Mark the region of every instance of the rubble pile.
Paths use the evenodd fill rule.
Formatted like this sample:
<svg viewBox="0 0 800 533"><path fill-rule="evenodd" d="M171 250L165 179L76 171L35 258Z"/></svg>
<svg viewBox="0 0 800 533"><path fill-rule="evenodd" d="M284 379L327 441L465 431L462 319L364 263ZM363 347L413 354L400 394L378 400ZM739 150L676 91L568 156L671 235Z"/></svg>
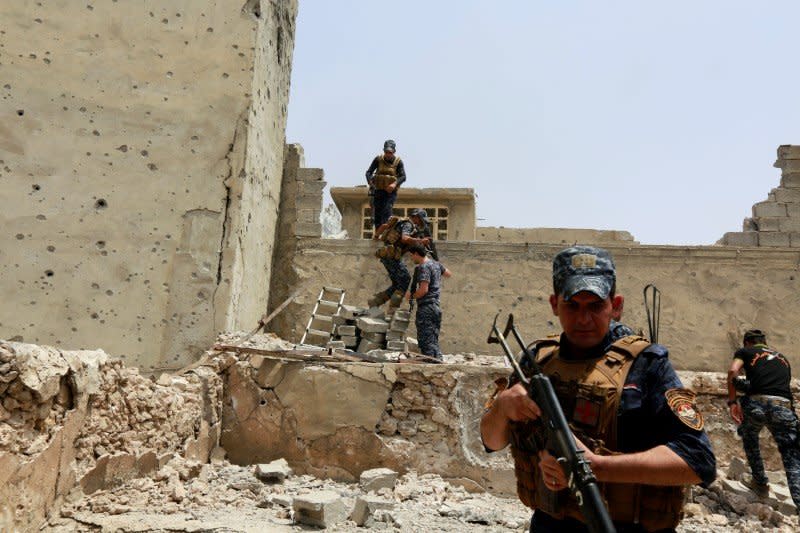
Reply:
<svg viewBox="0 0 800 533"><path fill-rule="evenodd" d="M31 456L43 451L56 430L61 426L67 411L73 408L75 389L69 378L70 364L57 349L0 341L0 451Z"/></svg>
<svg viewBox="0 0 800 533"><path fill-rule="evenodd" d="M157 381L140 375L138 369L125 367L120 360L111 360L101 368L99 392L91 397L87 416L80 434L75 442L77 459L81 465L90 465L105 455L129 454L139 458L144 454L153 451L161 455L171 453L190 454L196 453L197 440L204 432L207 436L210 428L219 427L219 406L222 393L222 383L214 369L202 367L180 376L163 375Z"/></svg>
<svg viewBox="0 0 800 533"><path fill-rule="evenodd" d="M311 527L343 532L371 530L500 532L529 530L530 511L514 498L501 498L485 493L472 493L435 475L412 472L402 475L384 468L365 471L357 483L344 483L295 474L283 459L267 464L244 467L221 461L203 464L175 458L152 477L130 481L119 487L87 496L64 507L59 517L50 520L49 529L55 532L109 530L124 532L149 530L190 531L221 529L228 531L304 531ZM785 479L780 472L772 472L773 491L768 499L759 499L730 477L734 469L719 473L720 479L709 489L694 487L686 507L686 516L678 528L681 533L709 532L726 533L745 531L756 533L797 531L798 521L790 502L787 507Z"/></svg>

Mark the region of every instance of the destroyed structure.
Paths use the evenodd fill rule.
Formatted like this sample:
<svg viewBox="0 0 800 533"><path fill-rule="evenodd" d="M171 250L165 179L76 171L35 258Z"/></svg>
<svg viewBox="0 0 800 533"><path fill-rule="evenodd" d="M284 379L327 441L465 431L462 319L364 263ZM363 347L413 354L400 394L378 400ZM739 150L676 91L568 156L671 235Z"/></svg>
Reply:
<svg viewBox="0 0 800 533"><path fill-rule="evenodd" d="M563 245L578 240L607 247L617 260L621 292L629 295L624 319L638 330L646 323L637 295L647 283L656 283L664 295L661 336L686 383L697 390L722 472L711 490L694 489L683 531L794 531L798 528L774 445L765 440L765 459L778 487L762 502L737 483L743 472L739 442L725 412L723 375L703 372L723 369L743 330L758 323L798 366L800 335L795 326L800 238L800 146L779 147L780 185L754 207L741 232L727 233L716 246L641 246L625 231L481 228L474 223L474 194L470 189L417 191L436 211L441 260L458 273L443 292L442 346L446 365L379 361L295 347L310 328L308 320L324 286L346 289L346 305L358 306L383 283L368 235L363 234L363 187L336 193L350 239L321 239L323 170L305 167L302 146L286 143L285 128L297 1L187 2L171 0L162 3L98 2L59 4L58 13L42 2L2 4L3 100L14 113L0 129L0 174L5 231L0 238L0 434L0 529L36 530L185 529L220 524L240 530L290 529L293 522L324 525L496 531L524 528L530 514L513 497L513 472L507 454L484 454L477 427L484 402L506 370L484 340L497 309L512 310L533 338L557 330L543 303L550 293L550 260ZM392 323L380 332L338 311L330 316L330 339L349 348L413 351L412 332ZM220 331L250 331L266 313L274 315L267 327L279 336L234 334L217 339Z"/></svg>

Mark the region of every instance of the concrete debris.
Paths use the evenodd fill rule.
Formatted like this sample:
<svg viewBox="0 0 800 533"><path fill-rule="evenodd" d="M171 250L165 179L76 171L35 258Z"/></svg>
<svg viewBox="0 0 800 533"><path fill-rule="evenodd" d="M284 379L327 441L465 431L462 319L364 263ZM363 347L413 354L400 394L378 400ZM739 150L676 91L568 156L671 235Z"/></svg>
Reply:
<svg viewBox="0 0 800 533"><path fill-rule="evenodd" d="M373 519L377 511L391 511L395 506L395 502L380 497L368 496L359 496L356 500L354 508L351 514L350 519L358 526L375 527L376 520Z"/></svg>
<svg viewBox="0 0 800 533"><path fill-rule="evenodd" d="M296 522L309 525L325 528L337 524L346 520L348 515L346 506L341 497L336 491L326 490L295 497L293 501L294 518Z"/></svg>
<svg viewBox="0 0 800 533"><path fill-rule="evenodd" d="M394 489L398 476L397 472L387 468L376 468L362 472L359 482L361 488L366 492L376 492L384 488L392 490Z"/></svg>
<svg viewBox="0 0 800 533"><path fill-rule="evenodd" d="M258 464L255 468L255 474L258 479L270 483L281 483L288 477L292 475L292 470L286 460L282 458L266 464Z"/></svg>

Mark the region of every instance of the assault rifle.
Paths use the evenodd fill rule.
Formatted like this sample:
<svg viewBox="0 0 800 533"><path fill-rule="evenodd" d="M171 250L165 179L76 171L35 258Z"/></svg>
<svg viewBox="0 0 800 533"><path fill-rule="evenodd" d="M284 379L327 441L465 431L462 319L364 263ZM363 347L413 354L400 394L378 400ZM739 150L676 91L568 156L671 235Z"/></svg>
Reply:
<svg viewBox="0 0 800 533"><path fill-rule="evenodd" d="M505 329L502 335L497 325L498 314L495 318L487 343L500 343L515 375L527 390L529 396L540 408L543 427L547 435L546 447L561 465L567 475L569 489L577 501L590 533L615 533L615 529L601 496L596 478L592 471L589 463L584 457L584 451L578 448L574 437L569 427L551 382L538 365L513 323L513 314L509 314ZM513 335L531 366L532 374L530 378L525 377L506 340L510 331Z"/></svg>

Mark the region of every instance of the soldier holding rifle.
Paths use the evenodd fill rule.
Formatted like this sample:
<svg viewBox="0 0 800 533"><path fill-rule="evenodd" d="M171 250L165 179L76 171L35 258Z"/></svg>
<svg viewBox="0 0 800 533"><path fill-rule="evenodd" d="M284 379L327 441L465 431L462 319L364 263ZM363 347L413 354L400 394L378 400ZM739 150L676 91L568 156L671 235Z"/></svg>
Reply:
<svg viewBox="0 0 800 533"><path fill-rule="evenodd" d="M499 450L511 443L520 500L535 510L531 523L531 532L560 532L609 531L584 516L585 501L574 488L576 476L596 479L614 527L618 533L664 531L673 531L681 519L685 486L699 483L706 486L715 479L716 461L692 392L684 388L669 361L667 348L634 335L614 340L608 330L613 314L623 306L623 296L615 293L616 276L613 260L605 249L576 245L557 254L553 263L553 289L549 302L563 329L562 335L536 341L520 362L524 373L539 367L551 383L581 456L576 462L560 455L546 438L553 433L552 417L533 401L525 385L512 376L508 387L498 393L481 420L481 436L488 451ZM569 465L589 463L589 474L574 471Z"/></svg>

